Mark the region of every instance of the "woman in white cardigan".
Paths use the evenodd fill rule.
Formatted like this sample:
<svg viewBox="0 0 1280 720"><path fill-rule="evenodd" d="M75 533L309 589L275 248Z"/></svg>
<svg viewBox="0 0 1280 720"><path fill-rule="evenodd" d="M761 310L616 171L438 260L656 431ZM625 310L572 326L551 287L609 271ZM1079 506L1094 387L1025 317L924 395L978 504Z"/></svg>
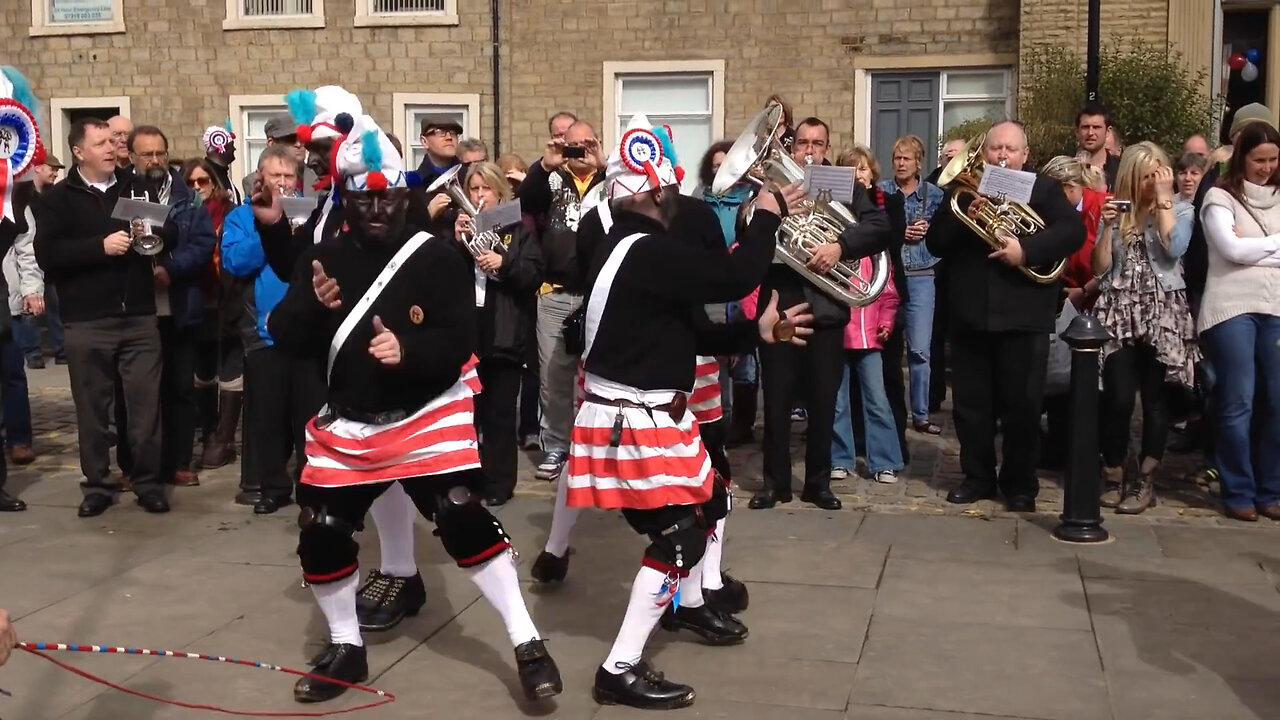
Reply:
<svg viewBox="0 0 1280 720"><path fill-rule="evenodd" d="M1250 123L1236 140L1230 166L1216 187L1207 191L1201 213L1208 249L1208 274L1199 317L1199 333L1215 377L1217 460L1225 515L1235 520L1256 521L1261 514L1280 522L1280 171L1280 132L1267 123Z"/></svg>

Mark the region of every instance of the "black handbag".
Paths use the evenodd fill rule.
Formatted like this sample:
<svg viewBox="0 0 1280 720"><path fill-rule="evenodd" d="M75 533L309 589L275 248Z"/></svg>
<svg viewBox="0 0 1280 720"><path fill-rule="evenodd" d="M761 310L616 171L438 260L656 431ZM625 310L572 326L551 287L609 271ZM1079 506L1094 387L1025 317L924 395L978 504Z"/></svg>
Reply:
<svg viewBox="0 0 1280 720"><path fill-rule="evenodd" d="M562 324L562 334L567 353L573 356L580 356L586 351L585 324L585 303L567 316Z"/></svg>

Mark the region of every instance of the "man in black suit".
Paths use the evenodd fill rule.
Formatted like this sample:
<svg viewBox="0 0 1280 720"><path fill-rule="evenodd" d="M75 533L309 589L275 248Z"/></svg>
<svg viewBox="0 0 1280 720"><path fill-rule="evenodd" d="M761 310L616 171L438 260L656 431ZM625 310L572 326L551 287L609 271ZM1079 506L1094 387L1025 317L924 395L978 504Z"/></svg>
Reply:
<svg viewBox="0 0 1280 720"><path fill-rule="evenodd" d="M1029 204L1046 222L1046 230L1013 241L996 251L954 216L947 197L926 234L928 251L948 262L952 381L954 415L965 481L948 495L948 502L963 504L994 496L998 486L1011 512L1033 512L1038 488L1036 475L1041 407L1050 336L1054 329L1061 283L1037 284L1019 272L1021 267L1045 268L1070 255L1085 242L1085 226L1057 183L1037 176ZM983 150L986 163L1021 171L1028 156L1026 135L1015 122L1000 122L988 131ZM997 416L1003 435L1003 464L997 477L995 443Z"/></svg>

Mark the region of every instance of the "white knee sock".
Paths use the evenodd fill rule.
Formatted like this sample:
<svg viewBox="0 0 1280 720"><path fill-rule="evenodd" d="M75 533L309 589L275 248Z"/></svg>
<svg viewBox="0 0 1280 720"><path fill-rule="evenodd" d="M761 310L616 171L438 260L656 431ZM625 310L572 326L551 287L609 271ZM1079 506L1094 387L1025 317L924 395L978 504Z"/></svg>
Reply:
<svg viewBox="0 0 1280 720"><path fill-rule="evenodd" d="M414 550L414 523L418 514L417 508L400 483L395 482L375 500L369 510L379 538L381 553L381 573L396 577L413 577L417 572Z"/></svg>
<svg viewBox="0 0 1280 720"><path fill-rule="evenodd" d="M724 546L724 536L727 517L717 521L715 535L708 538L707 545L702 564L702 578L701 587L705 590L717 590L723 587L721 563Z"/></svg>
<svg viewBox="0 0 1280 720"><path fill-rule="evenodd" d="M705 602L703 591L705 560L705 556L691 569L687 577L681 580L679 588L679 606L694 608L703 606Z"/></svg>
<svg viewBox="0 0 1280 720"><path fill-rule="evenodd" d="M356 609L356 591L359 581L358 573L354 573L348 577L333 583L312 584L311 588L319 606L328 623L331 642L363 646Z"/></svg>
<svg viewBox="0 0 1280 720"><path fill-rule="evenodd" d="M566 469L559 476L551 526L545 547L545 551L562 558L566 556L569 550L571 533L581 512L581 508L571 508L567 506L568 472L566 463Z"/></svg>
<svg viewBox="0 0 1280 720"><path fill-rule="evenodd" d="M480 589L487 600L502 616L513 647L540 637L527 609L521 591L514 559L510 551L506 551L478 566L467 568L472 580Z"/></svg>
<svg viewBox="0 0 1280 720"><path fill-rule="evenodd" d="M620 674L640 662L647 640L659 621L669 602L665 595L666 574L650 567L642 567L634 580L629 603L621 627L610 652L602 666L609 673Z"/></svg>

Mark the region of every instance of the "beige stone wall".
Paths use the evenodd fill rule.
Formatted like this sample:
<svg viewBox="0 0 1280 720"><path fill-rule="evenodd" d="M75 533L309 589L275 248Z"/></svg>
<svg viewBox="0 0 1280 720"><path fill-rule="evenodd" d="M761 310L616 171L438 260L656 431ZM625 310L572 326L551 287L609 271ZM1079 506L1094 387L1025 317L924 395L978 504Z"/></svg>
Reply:
<svg viewBox="0 0 1280 720"><path fill-rule="evenodd" d="M779 91L794 103L798 118L814 113L831 122L836 144L851 139L855 115L855 65L861 60L896 56L946 67L954 56L1018 52L1019 0L577 0L503 0L502 145L533 158L545 137L546 117L564 107L599 123L603 115L602 62L667 59L717 59L725 61L725 133L734 135L770 92ZM479 93L482 136L493 137L488 2L459 0L460 25L448 27L354 28L354 0L326 0L326 29L223 31L224 0L123 0L127 34L28 38L31 0L0 2L0 48L28 74L42 98L129 95L135 122L157 123L171 133L176 157L196 154L201 129L226 117L229 94L282 94L292 88L338 82L360 95L371 115L390 129L393 92ZM1022 0L1022 5L1051 4L1048 0Z"/></svg>
<svg viewBox="0 0 1280 720"><path fill-rule="evenodd" d="M284 94L290 89L337 82L357 93L375 119L389 130L392 126L392 92L481 93L483 134L490 134L491 81L488 3L459 0L459 27L354 28L354 0L327 0L325 29L223 31L226 6L224 0L123 0L127 34L28 38L31 0L0 1L0 46L5 49L3 62L20 66L41 98L88 96L130 96L134 122L160 125L171 137L173 157L189 157L204 152L198 148L201 131L210 124L221 124L228 114L228 97L233 94Z"/></svg>
<svg viewBox="0 0 1280 720"><path fill-rule="evenodd" d="M1051 45L1064 46L1084 55L1087 45L1088 0L1023 0L1021 4L1021 30L1019 46L1021 55L1036 46ZM1169 41L1169 12L1170 0L1101 0L1100 36L1103 47L1120 38L1139 37L1160 45ZM1213 4L1208 0L1190 0L1210 8Z"/></svg>
<svg viewBox="0 0 1280 720"><path fill-rule="evenodd" d="M712 59L725 61L725 134L734 137L773 91L792 101L797 120L813 113L830 122L836 147L851 141L854 127L855 62L869 56L929 57L946 66L950 55L1017 53L1019 0L669 0L642 2L614 0L591 3L592 12L583 14L583 3L511 0L515 24L505 29L511 61L505 63L504 112L512 148L535 149L545 140L547 116L565 106L596 122L604 117L601 62L673 59Z"/></svg>

